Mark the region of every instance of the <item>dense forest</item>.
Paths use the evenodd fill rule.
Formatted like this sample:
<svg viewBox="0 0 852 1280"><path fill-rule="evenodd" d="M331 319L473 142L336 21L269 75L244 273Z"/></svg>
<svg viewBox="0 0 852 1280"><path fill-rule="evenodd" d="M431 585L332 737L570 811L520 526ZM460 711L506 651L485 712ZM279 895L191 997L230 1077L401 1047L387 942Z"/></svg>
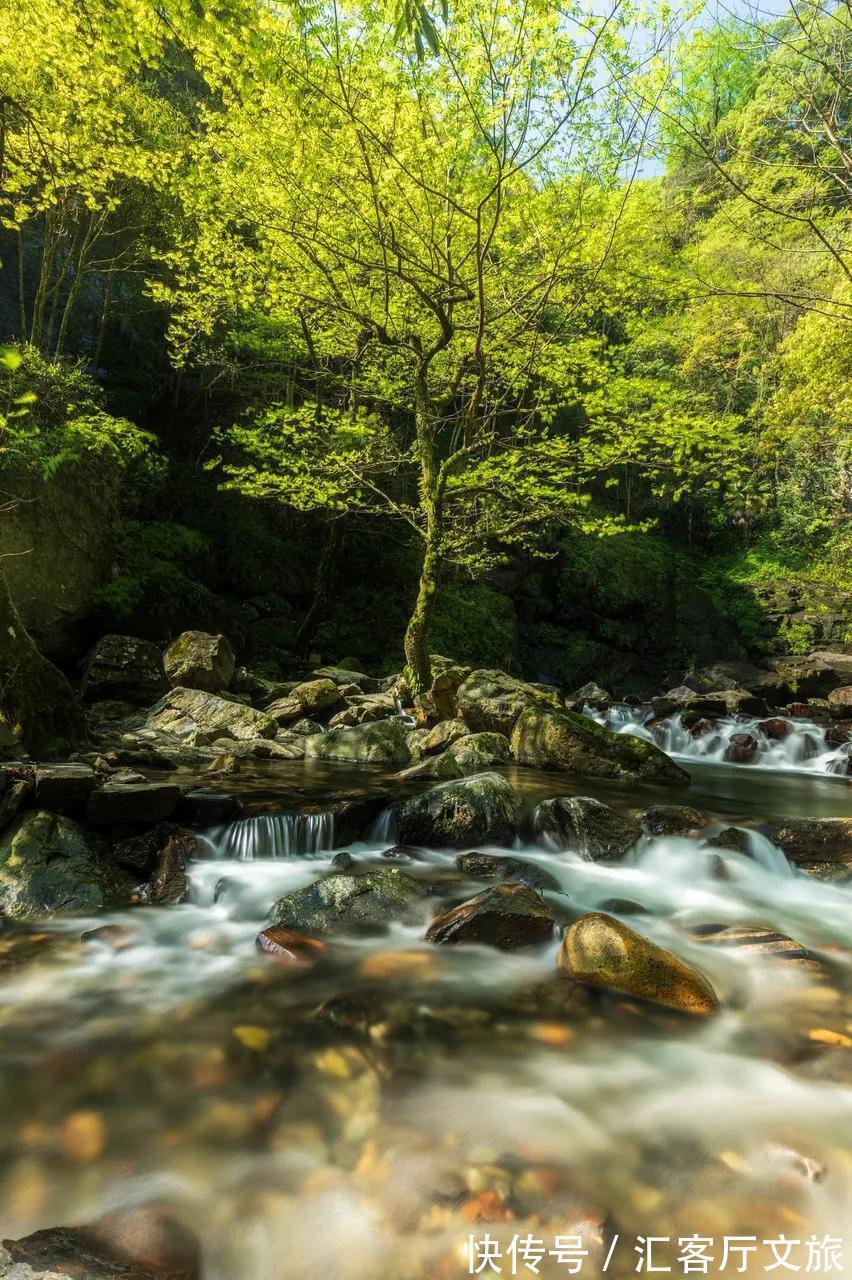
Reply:
<svg viewBox="0 0 852 1280"><path fill-rule="evenodd" d="M668 671L746 652L803 652L848 642L852 272L850 238L849 6L799 2L772 21L637 9L624 2L591 17L581 6L458 3L451 11L218 4L23 0L0 34L1 337L5 337L2 446L5 570L14 600L39 645L69 671L97 633L116 629L165 641L189 625L225 630L253 660L286 673L309 653L397 667L403 644L415 688L427 682L427 648L569 685L594 677L642 692ZM83 567L71 540L46 553L63 577L62 592L33 583L40 511L58 489L63 522L87 541Z"/></svg>

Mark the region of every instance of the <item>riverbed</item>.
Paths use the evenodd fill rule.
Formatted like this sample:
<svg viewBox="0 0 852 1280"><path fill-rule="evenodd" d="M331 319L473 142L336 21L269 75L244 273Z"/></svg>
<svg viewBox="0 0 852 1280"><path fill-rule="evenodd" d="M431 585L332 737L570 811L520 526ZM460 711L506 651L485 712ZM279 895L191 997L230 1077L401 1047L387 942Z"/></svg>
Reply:
<svg viewBox="0 0 852 1280"><path fill-rule="evenodd" d="M234 857L233 833L213 829L191 872L190 902L7 930L0 993L0 1224L7 1239L145 1204L162 1206L200 1240L204 1280L400 1280L485 1275L632 1275L657 1263L685 1275L683 1238L708 1240L709 1274L765 1275L777 1258L779 1236L794 1241L783 1267L852 1274L852 887L797 873L772 847L749 854L703 850L690 838L645 838L618 863L599 864L522 839L514 855L548 872L558 886L544 893L561 924L602 907L703 970L723 1000L722 1013L701 1023L625 998L591 993L555 976L557 943L507 954L484 947L437 947L422 941L428 915L485 887L459 877L455 851L421 850L405 869L433 886L424 921L334 940L315 967L295 967L258 953L254 940L276 898L327 871L337 843L332 823L311 836L295 817L291 842L274 858L258 835ZM721 825L852 814L849 779L691 761L689 790L599 782L514 768L505 771L527 805L556 794L588 794L624 810L687 802ZM322 810L324 797L386 791L394 785L383 771L302 762L253 766L237 779L248 816ZM380 817L346 846L361 865L379 864L394 835ZM754 944L774 932L799 944L785 953ZM845 1242L830 1267L811 1239ZM107 941L80 938L107 923L120 927ZM755 1241L733 1252L733 1237Z"/></svg>

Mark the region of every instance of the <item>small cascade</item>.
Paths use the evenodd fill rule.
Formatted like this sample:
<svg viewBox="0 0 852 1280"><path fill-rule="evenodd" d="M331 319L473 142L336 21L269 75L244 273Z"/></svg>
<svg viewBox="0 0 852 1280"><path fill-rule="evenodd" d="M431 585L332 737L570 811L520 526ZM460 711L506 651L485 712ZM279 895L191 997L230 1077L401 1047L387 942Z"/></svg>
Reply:
<svg viewBox="0 0 852 1280"><path fill-rule="evenodd" d="M217 857L246 861L280 859L329 851L335 847L335 829L334 814L329 812L311 813L290 812L254 816L236 821L227 827L214 842Z"/></svg>
<svg viewBox="0 0 852 1280"><path fill-rule="evenodd" d="M584 714L615 732L626 733L655 743L671 756L692 760L746 764L750 767L833 775L845 775L852 772L852 742L834 747L827 742L828 727L809 720L781 716L791 727L784 737L770 737L763 728L773 717L748 717L744 716L708 717L714 726L694 736L682 723L680 712L655 722L650 706L635 707L618 704L601 711L585 707ZM731 741L740 735L754 740L753 755L751 746Z"/></svg>
<svg viewBox="0 0 852 1280"><path fill-rule="evenodd" d="M395 817L392 806L388 806L381 811L373 823L367 838L370 844L387 846L393 842L395 831Z"/></svg>

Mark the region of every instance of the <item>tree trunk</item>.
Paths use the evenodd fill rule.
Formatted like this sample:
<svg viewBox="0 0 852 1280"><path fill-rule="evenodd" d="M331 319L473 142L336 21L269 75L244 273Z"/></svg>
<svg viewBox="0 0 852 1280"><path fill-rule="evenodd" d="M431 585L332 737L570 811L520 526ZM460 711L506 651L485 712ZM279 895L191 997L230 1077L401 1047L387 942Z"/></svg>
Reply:
<svg viewBox="0 0 852 1280"><path fill-rule="evenodd" d="M61 754L85 739L85 721L78 701L66 678L54 665L41 655L22 622L8 588L5 576L0 567L0 717L32 756L44 758Z"/></svg>
<svg viewBox="0 0 852 1280"><path fill-rule="evenodd" d="M424 371L418 380L416 390L415 414L420 468L420 501L426 524L424 557L421 569L417 598L406 631L404 642L407 680L413 697L427 692L431 686L432 678L428 647L430 629L438 594L441 565L440 552L443 510L443 497L440 487L440 470L436 453L434 430L429 411L429 403Z"/></svg>
<svg viewBox="0 0 852 1280"><path fill-rule="evenodd" d="M417 598L405 633L404 646L407 679L413 697L426 692L431 688L432 678L428 646L431 624L437 600L440 577L440 558L437 552L437 536L427 537L427 544L420 576Z"/></svg>

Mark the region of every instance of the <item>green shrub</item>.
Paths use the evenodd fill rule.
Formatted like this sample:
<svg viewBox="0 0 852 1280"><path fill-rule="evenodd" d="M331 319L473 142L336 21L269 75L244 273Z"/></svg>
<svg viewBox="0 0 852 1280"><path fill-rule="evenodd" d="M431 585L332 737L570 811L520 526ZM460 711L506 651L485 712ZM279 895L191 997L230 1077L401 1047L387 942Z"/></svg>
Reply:
<svg viewBox="0 0 852 1280"><path fill-rule="evenodd" d="M464 664L512 670L518 668L518 624L514 606L511 600L483 582L448 584L441 593L430 636L430 651L453 657Z"/></svg>

